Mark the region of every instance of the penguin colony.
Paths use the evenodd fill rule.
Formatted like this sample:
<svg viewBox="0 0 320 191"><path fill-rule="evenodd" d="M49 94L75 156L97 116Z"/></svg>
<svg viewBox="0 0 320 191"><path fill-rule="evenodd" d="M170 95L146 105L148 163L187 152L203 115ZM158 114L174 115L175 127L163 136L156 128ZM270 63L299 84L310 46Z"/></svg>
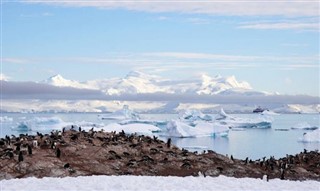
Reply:
<svg viewBox="0 0 320 191"><path fill-rule="evenodd" d="M320 180L320 153L317 151L309 151L305 150L299 154L291 155L278 159L271 156L256 160L252 160L248 158L241 160L234 158L231 154L230 158L216 153L210 150L199 153L181 149L173 145L171 138L164 141L155 136L151 137L137 134L127 134L123 131L113 132L95 131L93 128L88 131L84 131L80 127L68 130L54 131L49 134L43 134L38 132L36 135L20 134L19 136L6 136L0 139L0 180L4 179L28 177L32 176L40 178L45 177L58 177L92 175L137 175L160 176L207 176L217 176L222 175L236 177L244 177L263 178L267 180L275 178L290 180L304 180L309 179Z"/></svg>

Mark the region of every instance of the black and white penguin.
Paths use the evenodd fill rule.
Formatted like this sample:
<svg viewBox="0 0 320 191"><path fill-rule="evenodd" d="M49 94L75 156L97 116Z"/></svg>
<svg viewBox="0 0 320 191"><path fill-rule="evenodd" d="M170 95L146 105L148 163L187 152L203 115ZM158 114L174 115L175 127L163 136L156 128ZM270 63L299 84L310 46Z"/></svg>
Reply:
<svg viewBox="0 0 320 191"><path fill-rule="evenodd" d="M170 137L167 141L167 148L170 148L171 146L171 139Z"/></svg>
<svg viewBox="0 0 320 191"><path fill-rule="evenodd" d="M19 152L18 161L21 162L24 160L22 152Z"/></svg>
<svg viewBox="0 0 320 191"><path fill-rule="evenodd" d="M283 180L284 180L284 169L282 167L280 170L280 179Z"/></svg>

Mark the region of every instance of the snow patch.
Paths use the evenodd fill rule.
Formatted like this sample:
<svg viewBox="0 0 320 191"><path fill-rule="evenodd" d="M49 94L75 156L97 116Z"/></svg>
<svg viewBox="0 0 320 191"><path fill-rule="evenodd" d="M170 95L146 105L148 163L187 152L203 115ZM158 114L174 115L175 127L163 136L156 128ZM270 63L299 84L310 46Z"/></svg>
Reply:
<svg viewBox="0 0 320 191"><path fill-rule="evenodd" d="M169 191L188 190L200 190L204 191L208 190L240 190L238 191L247 190L291 190L293 191L300 190L316 191L320 186L320 182L311 180L303 181L293 181L276 179L272 179L268 182L261 179L249 178L237 178L221 176L217 177L205 177L201 176L197 177L170 177L148 176L106 176L85 176L58 178L46 177L39 179L32 177L19 179L3 180L0 182L2 191L16 190L23 191L58 190L62 191L73 190L93 190L91 191L100 190L108 190L112 191L127 190L165 190Z"/></svg>

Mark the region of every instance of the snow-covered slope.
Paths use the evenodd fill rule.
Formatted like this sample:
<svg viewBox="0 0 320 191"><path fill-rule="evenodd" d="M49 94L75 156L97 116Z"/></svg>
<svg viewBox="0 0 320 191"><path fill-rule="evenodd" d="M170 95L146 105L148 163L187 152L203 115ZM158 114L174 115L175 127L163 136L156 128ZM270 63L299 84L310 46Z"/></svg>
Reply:
<svg viewBox="0 0 320 191"><path fill-rule="evenodd" d="M170 91L168 87L158 85L158 82L162 80L159 77L150 75L137 71L132 71L123 78L118 79L115 84L111 85L105 92L110 95L117 94L115 95L120 95L125 93L129 94L148 93L156 93L160 92L167 93L174 93Z"/></svg>
<svg viewBox="0 0 320 191"><path fill-rule="evenodd" d="M232 90L245 92L252 89L249 83L245 82L238 82L234 76L227 77L223 77L219 75L212 78L210 76L206 75L201 75L202 81L199 88L198 87L197 94L203 95L201 94L208 95L213 95L222 93L228 90Z"/></svg>
<svg viewBox="0 0 320 191"><path fill-rule="evenodd" d="M187 94L210 95L215 95L219 94L226 95L237 95L241 94L248 95L263 95L266 93L262 92L254 91L248 82L238 82L235 76L225 77L219 75L212 77L203 74L200 78L189 80L170 80L162 78L158 76L146 74L139 71L132 71L122 78L118 78L93 80L85 82L80 82L63 78L61 75L55 75L41 82L55 86L66 87L80 88L100 90L108 95L136 94L147 93L151 94L155 93L178 94L187 93Z"/></svg>
<svg viewBox="0 0 320 191"><path fill-rule="evenodd" d="M199 190L203 191L208 190L219 190L232 191L236 190L240 191L245 190L293 190L291 191L300 190L298 191L305 190L312 191L319 190L320 182L311 180L303 181L291 181L287 180L273 179L268 182L261 179L247 178L237 178L221 176L217 177L167 177L145 176L82 176L78 177L70 177L60 178L46 177L39 179L33 177L18 179L2 180L0 183L3 190L37 191L40 190L93 190L111 190L109 191L118 190L160 190L174 191L183 190Z"/></svg>
<svg viewBox="0 0 320 191"><path fill-rule="evenodd" d="M40 83L45 83L50 85L62 87L70 87L82 89L97 89L96 87L92 86L90 86L86 83L82 83L77 81L71 80L66 79L64 78L59 74L52 76L46 80L45 80Z"/></svg>

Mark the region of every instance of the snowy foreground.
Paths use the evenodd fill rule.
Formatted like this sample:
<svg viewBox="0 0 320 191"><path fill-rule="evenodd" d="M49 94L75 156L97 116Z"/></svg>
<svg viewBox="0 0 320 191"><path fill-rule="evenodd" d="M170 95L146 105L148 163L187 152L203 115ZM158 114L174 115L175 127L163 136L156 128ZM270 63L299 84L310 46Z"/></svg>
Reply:
<svg viewBox="0 0 320 191"><path fill-rule="evenodd" d="M0 191L13 190L25 191L50 190L60 190L58 191L67 190L118 190L167 190L165 191L174 190L227 190L304 190L313 191L320 190L320 182L314 181L291 181L276 179L271 180L268 182L260 179L246 178L236 178L221 176L213 178L214 177L163 177L141 176L87 176L83 177L49 178L41 178L43 179L32 178L4 180L0 182Z"/></svg>

